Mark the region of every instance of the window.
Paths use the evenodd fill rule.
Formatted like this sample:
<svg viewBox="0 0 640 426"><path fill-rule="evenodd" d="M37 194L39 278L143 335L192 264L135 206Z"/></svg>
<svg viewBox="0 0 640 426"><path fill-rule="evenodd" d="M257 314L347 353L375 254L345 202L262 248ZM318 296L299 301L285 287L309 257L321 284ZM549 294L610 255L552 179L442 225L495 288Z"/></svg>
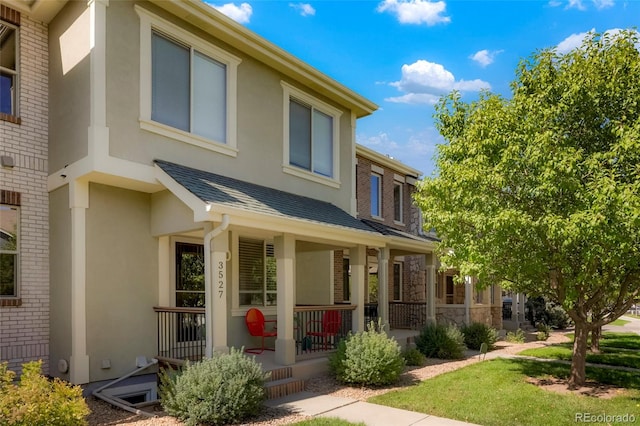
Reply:
<svg viewBox="0 0 640 426"><path fill-rule="evenodd" d="M19 207L5 204L0 204L0 298L18 298L19 276Z"/></svg>
<svg viewBox="0 0 640 426"><path fill-rule="evenodd" d="M276 264L273 244L260 240L239 238L239 306L275 306L277 303L277 287Z"/></svg>
<svg viewBox="0 0 640 426"><path fill-rule="evenodd" d="M18 31L17 27L4 21L0 21L0 118L7 119L11 116L18 117L18 109L17 105L18 99L18 79L19 75L18 64Z"/></svg>
<svg viewBox="0 0 640 426"><path fill-rule="evenodd" d="M449 275L445 276L446 282L446 299L445 303L448 304L453 304L454 302L454 277Z"/></svg>
<svg viewBox="0 0 640 426"><path fill-rule="evenodd" d="M381 217L382 203L381 189L382 177L376 173L372 173L370 181L371 183L371 197L370 195L371 203L371 216L376 217Z"/></svg>
<svg viewBox="0 0 640 426"><path fill-rule="evenodd" d="M402 207L403 198L402 194L403 184L395 181L394 186L394 221L399 222L403 222L403 205Z"/></svg>
<svg viewBox="0 0 640 426"><path fill-rule="evenodd" d="M154 15L142 8L135 6L141 21L141 36L140 95L141 115L140 122L142 128L171 138L233 156L237 156L236 141L236 103L237 69L240 59L199 38L179 27Z"/></svg>
<svg viewBox="0 0 640 426"><path fill-rule="evenodd" d="M284 93L284 127L285 131L284 168L285 172L337 187L339 176L338 168L339 124L340 111L328 105L305 94L286 83L282 82Z"/></svg>
<svg viewBox="0 0 640 426"><path fill-rule="evenodd" d="M350 283L351 279L350 270L350 263L349 258L343 258L343 301L350 301Z"/></svg>
<svg viewBox="0 0 640 426"><path fill-rule="evenodd" d="M176 274L175 307L205 307L205 289L204 246L201 244L176 242Z"/></svg>
<svg viewBox="0 0 640 426"><path fill-rule="evenodd" d="M402 301L402 263L397 262L393 264L393 301Z"/></svg>

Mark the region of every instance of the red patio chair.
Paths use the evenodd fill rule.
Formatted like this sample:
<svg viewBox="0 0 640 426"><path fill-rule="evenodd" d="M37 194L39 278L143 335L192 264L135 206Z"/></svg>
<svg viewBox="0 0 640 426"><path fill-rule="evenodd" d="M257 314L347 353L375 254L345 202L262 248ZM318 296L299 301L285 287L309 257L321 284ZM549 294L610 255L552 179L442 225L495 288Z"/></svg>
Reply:
<svg viewBox="0 0 640 426"><path fill-rule="evenodd" d="M245 349L246 353L260 354L266 350L274 351L274 349L268 348L265 347L265 337L277 337L277 332L275 329L276 320L265 320L263 313L258 309L252 308L247 311L245 318L245 322L251 336L257 337L261 337L261 347ZM266 330L266 323L273 323L273 329L269 331Z"/></svg>
<svg viewBox="0 0 640 426"><path fill-rule="evenodd" d="M337 335L341 327L341 315L340 311L331 310L323 312L322 320L312 320L307 322L307 326L306 335L321 338L323 350L328 350L330 338Z"/></svg>

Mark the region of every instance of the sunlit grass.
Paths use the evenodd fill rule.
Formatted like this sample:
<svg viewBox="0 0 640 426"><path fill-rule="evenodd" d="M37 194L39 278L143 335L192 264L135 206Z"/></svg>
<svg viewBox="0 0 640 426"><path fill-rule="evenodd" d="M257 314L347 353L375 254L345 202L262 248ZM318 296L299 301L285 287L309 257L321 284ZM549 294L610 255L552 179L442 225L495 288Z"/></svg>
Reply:
<svg viewBox="0 0 640 426"><path fill-rule="evenodd" d="M365 423L352 423L342 419L326 417L317 417L315 418L294 423L295 425L306 426L365 426Z"/></svg>

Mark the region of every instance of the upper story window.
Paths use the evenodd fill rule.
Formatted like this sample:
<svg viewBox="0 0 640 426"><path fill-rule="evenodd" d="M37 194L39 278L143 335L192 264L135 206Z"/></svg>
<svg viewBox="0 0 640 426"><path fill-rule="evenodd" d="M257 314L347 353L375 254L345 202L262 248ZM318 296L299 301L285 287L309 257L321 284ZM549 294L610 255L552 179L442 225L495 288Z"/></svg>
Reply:
<svg viewBox="0 0 640 426"><path fill-rule="evenodd" d="M19 293L19 207L14 205L0 204L0 298L17 298Z"/></svg>
<svg viewBox="0 0 640 426"><path fill-rule="evenodd" d="M341 112L327 104L305 94L286 83L282 82L284 93L284 170L289 173L324 183L335 187L339 187L339 119Z"/></svg>
<svg viewBox="0 0 640 426"><path fill-rule="evenodd" d="M17 122L18 112L19 86L19 59L18 38L19 36L18 27L1 19L0 22L0 119L10 121Z"/></svg>
<svg viewBox="0 0 640 426"><path fill-rule="evenodd" d="M197 37L176 25L154 15L142 8L135 6L141 21L141 73L140 77L141 93L141 127L168 137L233 156L237 155L236 143L237 109L236 93L237 81L237 69L240 59Z"/></svg>
<svg viewBox="0 0 640 426"><path fill-rule="evenodd" d="M371 192L370 196L371 204L371 216L376 217L382 217L382 176L376 173L372 173L370 179L371 184L370 187Z"/></svg>
<svg viewBox="0 0 640 426"><path fill-rule="evenodd" d="M393 203L394 201L394 221L399 222L399 223L403 222L403 183L395 181L394 184Z"/></svg>
<svg viewBox="0 0 640 426"><path fill-rule="evenodd" d="M238 305L241 307L252 306L275 306L277 303L277 288L276 261L273 244L260 240L244 238L240 238L238 245L239 289Z"/></svg>

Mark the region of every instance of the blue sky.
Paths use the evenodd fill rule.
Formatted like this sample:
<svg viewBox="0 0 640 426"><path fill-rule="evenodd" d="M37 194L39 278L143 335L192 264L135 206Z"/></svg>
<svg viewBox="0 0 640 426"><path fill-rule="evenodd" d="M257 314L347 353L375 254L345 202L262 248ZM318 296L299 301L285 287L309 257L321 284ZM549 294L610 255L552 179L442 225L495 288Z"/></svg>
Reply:
<svg viewBox="0 0 640 426"><path fill-rule="evenodd" d="M232 3L207 1L211 5L270 41L377 104L380 108L370 116L359 120L356 134L357 142L394 158L429 175L434 172L436 145L444 141L433 126L434 104L440 96L456 89L462 91L464 100L473 100L479 90L484 89L509 97L509 86L519 61L530 56L538 49L554 47L561 51L567 51L578 45L588 30L603 31L640 27L640 1L600 0L503 1L459 0L438 1L418 0L389 0L311 1L249 0Z"/></svg>

